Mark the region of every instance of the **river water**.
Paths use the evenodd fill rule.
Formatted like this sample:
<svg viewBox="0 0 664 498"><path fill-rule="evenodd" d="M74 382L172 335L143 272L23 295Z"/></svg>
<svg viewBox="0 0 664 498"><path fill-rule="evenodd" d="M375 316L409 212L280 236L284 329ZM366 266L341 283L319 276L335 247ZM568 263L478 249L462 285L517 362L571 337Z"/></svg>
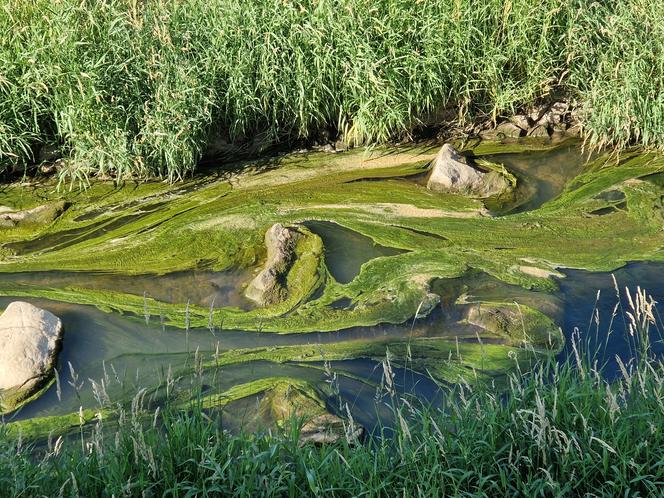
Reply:
<svg viewBox="0 0 664 498"><path fill-rule="evenodd" d="M559 289L556 293L535 292L501 282L483 273L471 271L458 279L440 279L433 282L432 290L441 296L441 305L426 318L400 325L385 324L324 333L275 334L230 330L191 329L187 332L163 325L157 313L138 317L104 312L92 306L63 303L41 299L0 297L0 308L17 299L26 300L51 311L62 319L66 331L58 367L59 384L8 418L15 419L70 413L96 404L90 380L106 379L106 390L111 399L125 399L141 387L153 385L165 379L170 371L191 363L194 352L299 344L320 344L361 339L381 341L411 337L459 337L472 340L475 332L471 326L458 324L463 307L454 303L462 292L487 300L513 300L540 310L555 319L568 339L559 360L572 354L572 339L580 340L586 351L601 352L597 358L609 378L617 374L617 356L626 361L633 354L634 344L623 318L627 303L625 286L634 291L638 285L647 290L657 302L664 302L664 263L636 262L612 272L619 286L617 294L612 273L596 273L580 270L561 270L565 277L558 279ZM233 306L248 310L252 306L241 294L252 273L240 271L218 273L203 271L181 272L164 275L122 276L91 272L53 272L0 273L0 286L5 282L43 288L61 288L72 286L100 290L120 291L172 303L192 303L204 306ZM558 195L566 183L581 171L584 162L575 148L565 147L550 153L516 154L500 157L518 176L524 178L525 201L511 208L511 212L533 209ZM306 227L321 236L324 243L326 263L332 276L340 283L350 282L359 272L362 265L373 258L395 256L403 251L376 245L369 238L330 222L306 222ZM376 385L380 384L383 370L380 362L365 359L332 362L330 367L345 372L337 379L338 394L328 401L333 406L348 405L356 421L371 429L388 408L376 400ZM220 391L259 378L279 376L302 378L316 383L327 382L329 374L322 364L271 363L263 360L221 368L203 381ZM433 402L441 394L439 386L425 374L396 369L397 389ZM235 416L239 421L255 407L255 398L234 403ZM664 353L658 328L652 330L653 352ZM49 240L48 244L65 244L77 234L65 234L62 240ZM610 321L617 302L622 306L617 317ZM351 304L342 300L334 306L346 307Z"/></svg>

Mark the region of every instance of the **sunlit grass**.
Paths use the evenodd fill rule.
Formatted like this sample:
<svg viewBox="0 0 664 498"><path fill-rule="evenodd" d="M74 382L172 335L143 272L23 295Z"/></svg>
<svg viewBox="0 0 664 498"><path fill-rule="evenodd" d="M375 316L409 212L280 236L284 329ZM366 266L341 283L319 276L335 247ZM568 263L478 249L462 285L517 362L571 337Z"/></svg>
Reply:
<svg viewBox="0 0 664 498"><path fill-rule="evenodd" d="M579 336L569 348L567 359L557 364L553 358L536 363L526 370L516 366L504 392L486 384L443 386L444 398L441 406L426 406L397 391L389 356L383 363L384 378L375 400L392 408L393 422L387 432L377 431L362 443L352 438L321 446L299 444L297 419L280 430L235 434L224 431L217 412L202 409L202 403L188 403L186 412L178 396L155 410L144 388L127 404L114 404L115 417L106 403L103 383L97 385L98 409L80 411L80 429L76 429L78 417L73 413L65 423L75 428L68 438L52 438L37 446L18 437L15 427L0 425L0 486L5 496L314 496L657 496L664 484L664 365L653 353L651 340L661 340L662 326L653 300L646 292L626 290L613 315L601 319L625 323L631 359L618 362L617 375L606 376L600 359L586 348L586 339ZM90 422L95 410L98 420Z"/></svg>
<svg viewBox="0 0 664 498"><path fill-rule="evenodd" d="M270 139L286 140L341 133L347 142L367 143L408 137L420 124L438 120L444 109L460 124L476 119L508 114L554 92L566 94L583 104L583 121L594 143L661 145L664 122L664 26L661 20L662 0L621 0L601 3L584 0L457 0L453 1L369 0L232 1L226 0L36 0L2 0L0 10L0 170L20 169L35 160L41 145L57 145L68 158L60 175L81 180L94 174L143 177L158 175L177 180L193 170L211 136L220 132L232 139L250 139L258 133Z"/></svg>

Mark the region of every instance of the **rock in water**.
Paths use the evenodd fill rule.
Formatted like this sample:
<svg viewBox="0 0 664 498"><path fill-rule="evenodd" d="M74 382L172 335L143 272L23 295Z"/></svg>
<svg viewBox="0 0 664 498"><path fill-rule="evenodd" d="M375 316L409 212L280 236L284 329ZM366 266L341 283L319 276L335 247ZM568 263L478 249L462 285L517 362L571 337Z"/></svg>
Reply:
<svg viewBox="0 0 664 498"><path fill-rule="evenodd" d="M21 211L15 211L0 205L0 228L12 228L21 225L36 225L50 223L60 216L67 207L66 203L61 201L52 204L44 205Z"/></svg>
<svg viewBox="0 0 664 498"><path fill-rule="evenodd" d="M364 434L364 428L350 420L346 421L328 411L324 402L313 389L309 389L292 384L285 380L268 390L259 404L257 412L263 414L268 420L272 420L281 426L287 423L294 417L302 422L299 438L300 445L308 443L321 444L334 443L344 439L350 442L359 442Z"/></svg>
<svg viewBox="0 0 664 498"><path fill-rule="evenodd" d="M245 293L246 297L262 306L272 305L283 301L287 296L286 278L295 258L294 250L300 234L293 228L285 227L279 223L275 223L265 234L265 243L267 250L267 260L263 269L249 284Z"/></svg>
<svg viewBox="0 0 664 498"><path fill-rule="evenodd" d="M3 393L2 402L2 411L10 411L41 388L51 375L56 361L62 338L63 328L60 319L51 313L25 302L16 301L11 303L0 317L0 389Z"/></svg>
<svg viewBox="0 0 664 498"><path fill-rule="evenodd" d="M509 187L507 181L497 172L492 171L485 173L474 168L467 163L466 158L461 155L450 144L444 144L435 159L427 184L428 189L437 192L445 192L460 193L480 197L488 197L499 193Z"/></svg>
<svg viewBox="0 0 664 498"><path fill-rule="evenodd" d="M435 158L432 170L427 183L427 188L434 191L440 192L449 191L468 192L474 190L480 186L482 182L482 173L468 165L465 158L458 153L450 144L444 144Z"/></svg>

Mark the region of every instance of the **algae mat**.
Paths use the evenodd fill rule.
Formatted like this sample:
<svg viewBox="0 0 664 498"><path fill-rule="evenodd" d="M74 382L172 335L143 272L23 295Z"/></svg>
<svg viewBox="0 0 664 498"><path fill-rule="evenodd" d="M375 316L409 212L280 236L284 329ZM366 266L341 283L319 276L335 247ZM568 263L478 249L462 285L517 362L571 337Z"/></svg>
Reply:
<svg viewBox="0 0 664 498"><path fill-rule="evenodd" d="M220 352L203 354L205 370L260 362L294 365L310 370L316 362L364 358L378 363L387 348L411 360L409 366L443 380L496 377L515 361L562 347L555 307L545 305L564 267L609 272L631 261L662 261L664 252L662 182L664 158L635 151L619 156L597 155L586 161L572 144L570 175L558 174L547 198L536 191L543 178L530 179L527 160L511 171L535 200L519 199L518 209L504 209L505 215L491 215L482 200L429 192L421 182L439 146L360 150L339 154L298 154L234 166L226 173L172 185L161 183L125 184L93 183L87 190L57 191L54 184L9 185L0 189L0 205L20 210L65 200L68 209L50 224L1 229L0 268L0 295L94 306L105 312L122 313L128 328L144 321L184 332L207 329L218 335L250 331L307 336L307 340L295 345L265 338L266 349L232 343ZM287 279L288 299L278 304L259 309L242 300L243 288L265 261L264 232L275 223L301 226L307 235ZM473 298L469 275L485 275L507 288L536 293L534 299ZM506 168L522 153L532 155L531 144L481 144L466 148L466 153L499 164L504 154ZM200 280L173 276L200 274L207 281L233 282L224 292L213 289L187 295L186 285L201 286ZM363 331L404 323L382 340L368 339ZM412 340L411 336L426 319L437 331ZM498 320L477 319L467 308L480 305ZM546 154L560 154L560 149L539 152L536 160L546 162ZM167 279L178 292L159 292ZM311 333L331 334L327 340L315 339Z"/></svg>

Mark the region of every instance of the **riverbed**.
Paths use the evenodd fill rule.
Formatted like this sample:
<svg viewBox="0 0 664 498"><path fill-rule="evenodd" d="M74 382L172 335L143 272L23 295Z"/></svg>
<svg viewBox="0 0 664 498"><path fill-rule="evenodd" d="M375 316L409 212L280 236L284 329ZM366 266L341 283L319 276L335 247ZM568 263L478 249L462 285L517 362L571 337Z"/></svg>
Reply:
<svg viewBox="0 0 664 498"><path fill-rule="evenodd" d="M628 362L634 346L623 315L628 306L626 290L646 289L656 302L664 299L661 221L661 207L661 186L655 182L661 163L635 164L631 173L598 173L597 155L584 154L577 143L536 151L494 151L485 158L500 163L519 179L514 203L496 208L471 199L434 197L423 184L432 149L424 149L400 162L386 153L380 166L366 167L367 159L337 163L340 190L332 190L327 179L337 175L333 166L324 176L294 159L295 180L277 168L172 191L116 202L113 207L79 204L67 218L46 230L4 242L6 258L0 268L0 310L14 300L26 300L61 317L65 333L55 381L43 394L6 417L12 421L71 413L100 404L98 385L104 385L104 403L127 403L138 389L161 385L173 375L187 380L200 357L214 358L215 353L250 355L256 350L293 347L277 360L265 354L207 369L196 377L203 396L266 378L298 379L324 388L328 410L341 414L347 406L355 421L371 429L390 411L377 393L385 382L384 358L405 344L460 344L494 350L464 367L493 379L510 373L494 355L527 348L521 342L467 320L469 309L478 305L522 306L550 320L561 330L565 345L551 353L561 362L571 355L575 338L596 356L608 378L617 374L616 356ZM267 312L246 298L243 292L262 264L261 239L266 220L278 219L303 227L322 241L323 257L317 280L287 307ZM395 390L435 404L453 378L452 373L434 374L421 364L393 357ZM250 418L261 394L234 399L226 408L235 424ZM320 348L320 358L293 355L297 345ZM651 329L653 354L664 352L657 327ZM349 345L342 355L334 347L327 360L326 345ZM234 204L226 201L244 188L249 193ZM431 294L436 304L422 313L421 304ZM269 179L270 189L260 186L262 175ZM621 232L620 225L629 222L634 226ZM610 320L619 301L619 315Z"/></svg>

